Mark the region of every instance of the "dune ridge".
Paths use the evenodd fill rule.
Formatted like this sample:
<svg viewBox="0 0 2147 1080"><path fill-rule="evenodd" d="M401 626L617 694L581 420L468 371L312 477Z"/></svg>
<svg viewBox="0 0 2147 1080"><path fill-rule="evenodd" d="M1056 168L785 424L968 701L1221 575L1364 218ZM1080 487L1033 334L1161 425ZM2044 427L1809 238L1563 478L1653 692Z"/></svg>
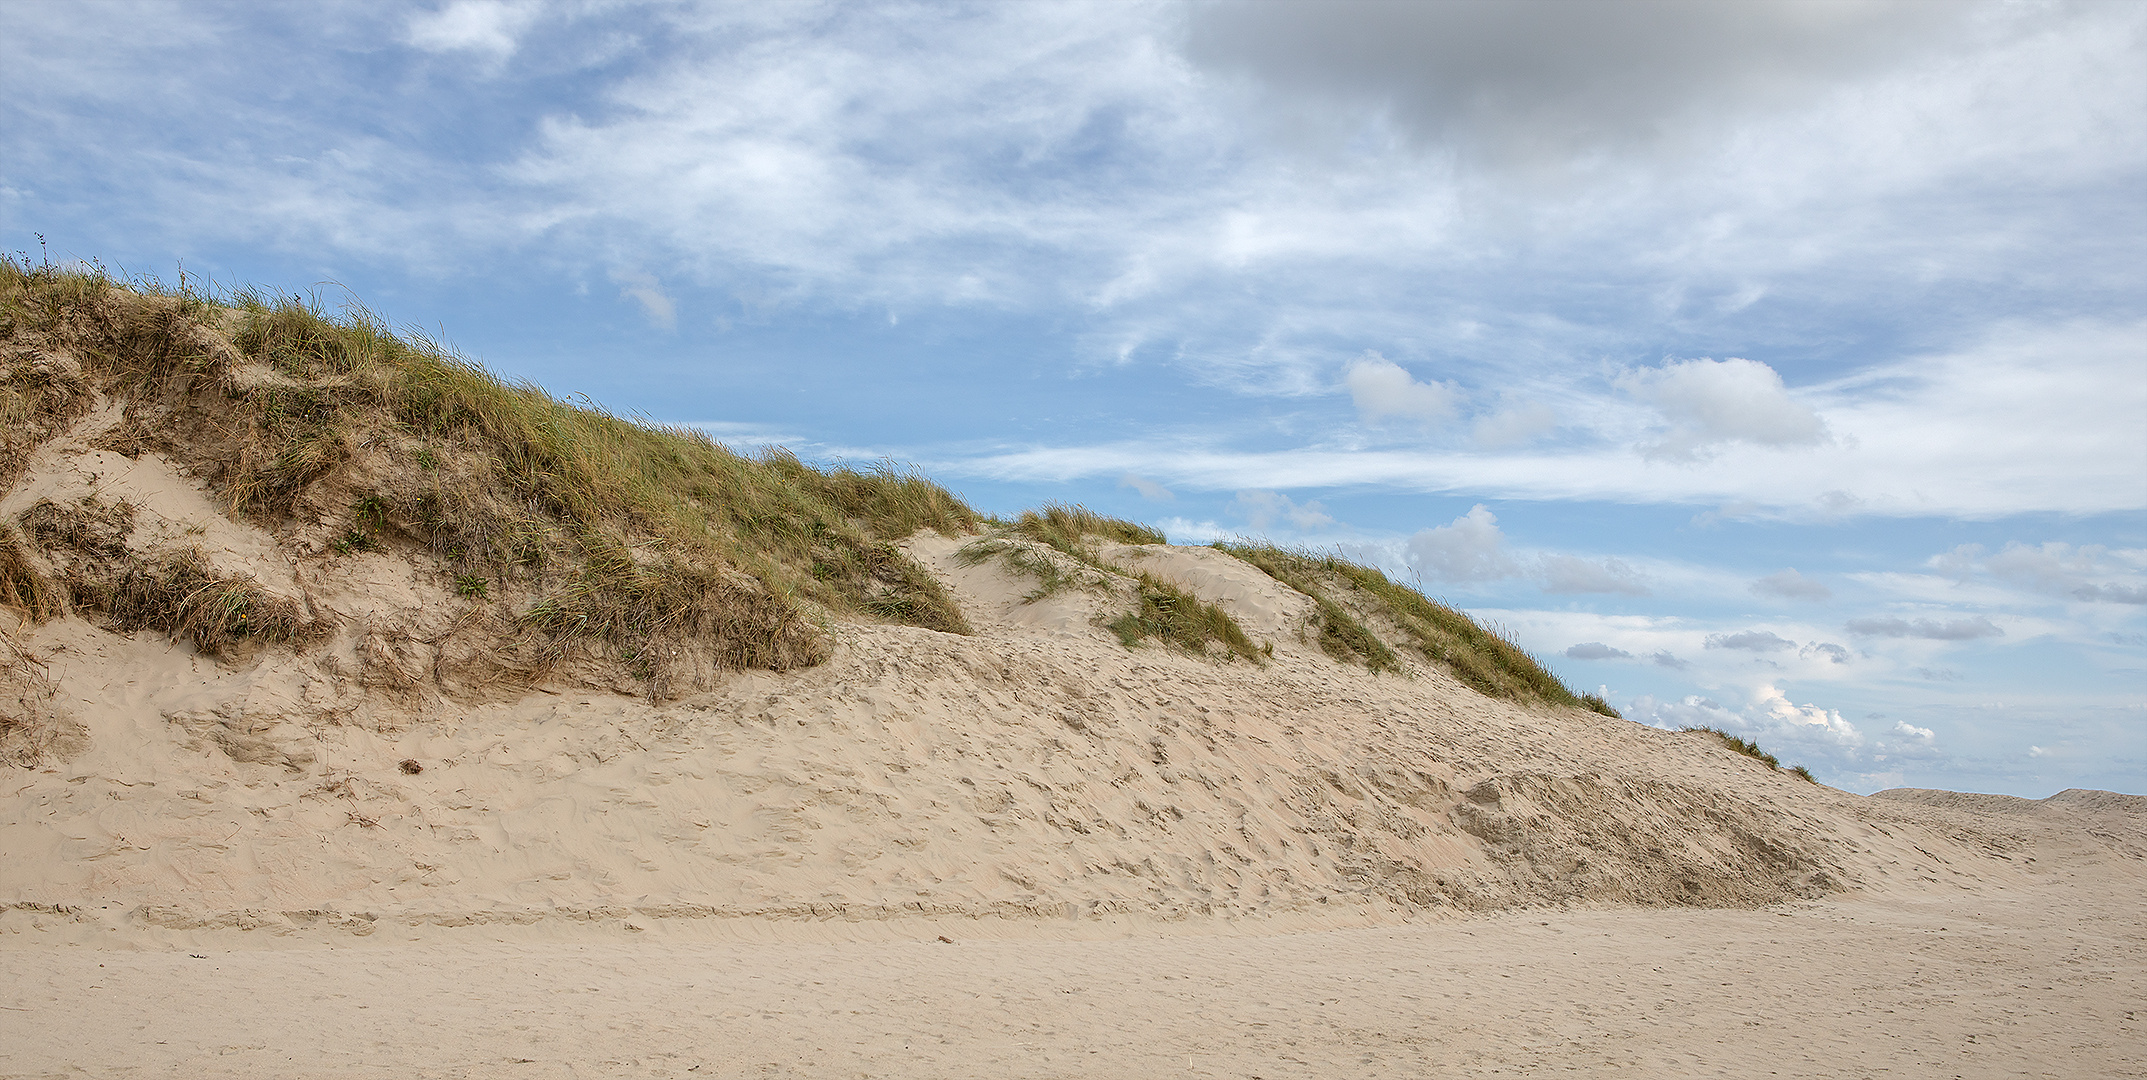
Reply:
<svg viewBox="0 0 2147 1080"><path fill-rule="evenodd" d="M0 654L7 723L0 733L0 941L224 930L367 936L382 927L626 927L728 922L986 918L1046 926L1341 917L1378 922L1539 905L1754 906L1899 885L2011 880L2027 834L1963 799L1861 799L1767 768L1704 737L1653 730L1575 705L1574 695L1487 697L1407 639L1391 614L1346 590L1309 596L1226 549L1171 547L1122 522L1020 561L972 545L1028 543L915 476L812 471L787 458L750 463L710 444L576 410L429 353L355 356L350 343L406 352L364 321L342 330L288 301L242 310L9 267L20 287L2 325L8 408L0 577L18 621ZM1176 647L1125 619L1192 603L1233 642ZM678 517L639 483L658 473L688 484ZM751 514L710 503L719 474L759 501ZM482 513L441 510L458 490L489 500ZM613 457L579 465L561 447Z"/></svg>

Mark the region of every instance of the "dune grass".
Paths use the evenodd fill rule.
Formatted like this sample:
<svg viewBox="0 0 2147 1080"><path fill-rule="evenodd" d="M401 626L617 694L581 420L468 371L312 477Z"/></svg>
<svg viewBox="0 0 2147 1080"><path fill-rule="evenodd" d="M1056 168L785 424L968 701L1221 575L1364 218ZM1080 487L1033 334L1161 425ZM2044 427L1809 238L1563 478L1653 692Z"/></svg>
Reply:
<svg viewBox="0 0 2147 1080"><path fill-rule="evenodd" d="M1052 505L992 523L936 483L892 465L813 467L782 449L741 456L698 432L610 414L586 399L565 402L528 383L510 383L420 333L397 330L363 307L247 290L209 296L189 282L115 281L99 267L63 268L0 256L0 344L11 348L0 376L0 485L16 481L35 447L87 413L99 391L128 402L127 420L99 443L131 454L157 448L206 476L235 512L283 529L328 520L326 547L341 556L410 543L429 551L459 599L511 606L517 625L538 637L540 663L589 644L632 658L669 639L704 638L723 664L779 669L816 663L828 655L822 625L834 616L875 618L967 634L961 611L897 543L922 528L964 536L990 524L998 536L1036 543L1135 582L1135 606L1108 625L1129 645L1152 639L1204 654L1262 657L1228 613L1153 575L1102 563L1097 543L1164 544L1160 531L1075 506ZM1371 609L1401 632L1404 646L1490 696L1615 711L1597 696L1576 697L1508 638L1365 567L1340 558L1239 543L1218 546L1315 599L1321 648L1373 671L1400 670L1399 654L1354 612ZM199 564L142 566L95 602L146 620L203 643L298 634L268 598L216 583ZM0 601L45 618L65 605L62 587L41 578L12 524L0 538ZM1045 595L1065 584L1050 566L1029 566Z"/></svg>
<svg viewBox="0 0 2147 1080"><path fill-rule="evenodd" d="M1168 543L1164 534L1150 527L1103 515L1078 505L1049 504L1039 510L1027 511L1011 522L995 522L999 535L966 546L957 556L971 564L997 556L1018 572L1037 577L1041 585L1025 600L1034 601L1061 590L1075 579L1050 559L1014 541L1018 540L1051 548L1096 571L1133 580L1134 608L1104 623L1128 649L1152 639L1201 655L1219 654L1261 662L1267 653L1255 647L1237 622L1224 610L1155 575L1111 563L1097 553L1100 541L1139 545ZM1108 578L1082 584L1101 585Z"/></svg>
<svg viewBox="0 0 2147 1080"><path fill-rule="evenodd" d="M213 297L152 282L117 283L98 269L63 269L0 258L0 337L34 359L11 362L0 379L0 482L18 477L30 449L88 410L92 386L169 412L161 426L140 421L115 434L184 458L191 445L221 442L198 464L235 511L271 524L317 517L328 504L344 516L336 549L359 550L398 538L429 548L463 597L523 594L522 624L565 648L582 639L637 653L661 637L713 636L728 663L781 669L825 658L825 615L872 616L960 634L970 630L938 584L894 545L922 527L961 535L983 518L937 484L891 465L813 468L783 450L740 456L696 431L615 416L587 401L562 402L533 385L510 383L420 334L396 331L366 309L248 291ZM36 610L45 606L0 549L0 591Z"/></svg>
<svg viewBox="0 0 2147 1080"><path fill-rule="evenodd" d="M1718 728L1703 726L1681 728L1682 732L1708 735L1720 742L1725 748L1763 763L1771 769L1786 771L1807 781L1817 783L1816 779L1804 765L1792 765L1785 770L1777 756L1764 750L1754 741L1737 736Z"/></svg>
<svg viewBox="0 0 2147 1080"><path fill-rule="evenodd" d="M1265 543L1242 542L1213 544L1314 599L1317 606L1322 648L1339 659L1356 659L1375 671L1399 668L1395 654L1336 597L1345 596L1377 612L1407 639L1405 644L1424 659L1439 664L1465 684L1490 697L1586 708L1616 718L1619 714L1600 695L1576 695L1512 639L1387 577L1381 570L1346 560L1338 555L1286 549Z"/></svg>

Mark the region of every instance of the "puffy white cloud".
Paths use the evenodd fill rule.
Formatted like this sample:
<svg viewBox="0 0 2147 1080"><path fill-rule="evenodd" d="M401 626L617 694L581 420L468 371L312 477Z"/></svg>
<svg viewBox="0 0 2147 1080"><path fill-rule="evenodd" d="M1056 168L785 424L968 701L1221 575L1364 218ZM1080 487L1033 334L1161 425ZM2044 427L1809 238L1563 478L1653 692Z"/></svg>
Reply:
<svg viewBox="0 0 2147 1080"><path fill-rule="evenodd" d="M1152 501L1173 501L1175 497L1174 493L1163 485L1130 472L1120 477L1119 484L1121 488L1132 487L1142 498Z"/></svg>
<svg viewBox="0 0 2147 1080"><path fill-rule="evenodd" d="M1630 659L1633 654L1600 642L1586 642L1570 646L1564 651L1564 655L1570 658L1583 660Z"/></svg>
<svg viewBox="0 0 2147 1080"><path fill-rule="evenodd" d="M1642 596L1650 592L1642 574L1624 561L1614 557L1592 560L1561 554L1545 555L1538 564L1538 570L1544 581L1544 591L1551 593L1598 593Z"/></svg>
<svg viewBox="0 0 2147 1080"><path fill-rule="evenodd" d="M1761 578L1751 583L1750 589L1754 594L1810 602L1821 602L1831 599L1832 592L1825 584L1803 576L1792 567Z"/></svg>
<svg viewBox="0 0 2147 1080"><path fill-rule="evenodd" d="M1254 489L1238 491L1230 508L1245 518L1254 530L1265 530L1280 522L1298 530L1310 530L1333 524L1334 520L1317 501L1299 504L1280 492Z"/></svg>
<svg viewBox="0 0 2147 1080"><path fill-rule="evenodd" d="M1453 415L1458 394L1452 386L1442 383L1419 383L1408 371L1377 353L1369 351L1348 369L1345 382L1361 418L1368 423L1380 423L1392 418L1424 424L1434 423Z"/></svg>
<svg viewBox="0 0 2147 1080"><path fill-rule="evenodd" d="M1405 559L1414 570L1433 580L1459 583L1488 581L1519 575L1522 567L1504 551L1504 537L1494 514L1479 504L1450 524L1418 532L1405 543Z"/></svg>
<svg viewBox="0 0 2147 1080"><path fill-rule="evenodd" d="M1648 457L1669 460L1691 460L1708 448L1727 442L1742 442L1771 447L1806 446L1822 443L1828 435L1826 426L1811 407L1791 398L1778 373L1766 364L1738 358L1719 361L1704 359L1665 362L1661 367L1628 373L1619 379L1620 387L1655 406L1669 425L1660 442L1645 449Z"/></svg>
<svg viewBox="0 0 2147 1080"><path fill-rule="evenodd" d="M1733 633L1717 633L1708 635L1705 640L1705 647L1711 649L1735 649L1761 653L1797 649L1797 642L1782 637L1769 631L1749 630Z"/></svg>
<svg viewBox="0 0 2147 1080"><path fill-rule="evenodd" d="M1985 617L1978 616L1941 622L1929 619L1907 620L1895 617L1876 617L1851 620L1845 625L1849 632L1861 636L1912 638L1947 641L1962 641L2004 635L2005 631Z"/></svg>

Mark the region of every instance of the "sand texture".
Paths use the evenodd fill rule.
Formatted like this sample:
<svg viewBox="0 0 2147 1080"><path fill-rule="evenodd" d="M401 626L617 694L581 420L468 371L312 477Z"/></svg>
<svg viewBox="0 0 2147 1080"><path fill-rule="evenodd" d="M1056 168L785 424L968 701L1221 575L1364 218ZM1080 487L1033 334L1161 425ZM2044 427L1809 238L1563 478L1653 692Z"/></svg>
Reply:
<svg viewBox="0 0 2147 1080"><path fill-rule="evenodd" d="M114 410L100 406L38 450L0 510L11 521L40 505L126 504L131 528L75 536L76 551L190 551L291 605L303 633L214 651L146 629L120 633L70 614L13 629L1 651L12 730L0 792L0 1076L1441 1076L1573 1069L1593 1075L2141 1075L2143 813L2139 797L2073 791L2039 803L1932 791L1860 798L1774 771L1715 742L1579 711L1492 701L1423 663L1376 675L1325 655L1312 639L1311 601L1221 551L1115 546L1105 556L1223 606L1269 654L1257 662L1122 645L1099 621L1126 604L1127 576L1068 568L1073 583L1048 596L1008 561L958 558L967 538L920 532L906 548L959 605L975 634L831 620L827 662L784 672L707 669L692 692L659 701L600 671L566 665L518 683L470 631L499 613L411 552L341 552L228 515L190 470L152 450L100 448Z"/></svg>

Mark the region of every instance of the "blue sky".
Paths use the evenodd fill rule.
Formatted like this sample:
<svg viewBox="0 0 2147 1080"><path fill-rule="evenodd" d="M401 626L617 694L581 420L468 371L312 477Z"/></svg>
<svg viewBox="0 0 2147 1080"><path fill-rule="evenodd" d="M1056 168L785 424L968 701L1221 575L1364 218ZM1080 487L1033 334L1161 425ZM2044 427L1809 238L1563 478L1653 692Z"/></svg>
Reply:
<svg viewBox="0 0 2147 1080"><path fill-rule="evenodd" d="M698 424L741 449L778 441L812 459L912 461L989 512L1065 500L1160 524L1181 541L1245 535L1348 552L1506 628L1579 688L1601 688L1634 720L1737 730L1851 791L1907 784L2042 795L2074 785L2147 792L2147 179L2147 4L1685 3L1619 4L10 4L0 11L0 247L157 275L351 296L512 376L665 422Z"/></svg>

